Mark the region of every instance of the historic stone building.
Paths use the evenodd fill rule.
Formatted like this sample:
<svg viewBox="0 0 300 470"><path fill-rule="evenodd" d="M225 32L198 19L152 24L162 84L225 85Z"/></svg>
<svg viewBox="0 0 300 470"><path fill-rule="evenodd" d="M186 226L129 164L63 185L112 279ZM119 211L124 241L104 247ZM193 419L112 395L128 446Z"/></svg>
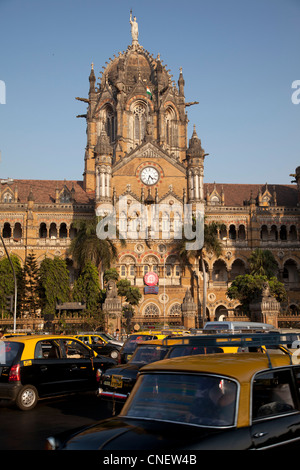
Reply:
<svg viewBox="0 0 300 470"><path fill-rule="evenodd" d="M248 258L254 248L266 248L272 251L278 263L278 276L285 284L288 291L288 300L281 308L280 322L297 324L300 313L299 269L300 265L300 166L296 170L291 185L204 183L204 165L206 156L195 128L190 138L187 133L188 123L187 108L195 103L185 101L185 82L180 69L177 85L158 54L156 58L139 44L137 23L135 19L131 23L132 42L125 51L117 53L107 64L97 82L93 64L90 72L88 98L76 98L88 104L86 114L78 116L87 119L87 143L85 151L83 181L0 180L0 220L1 232L7 248L24 262L27 253L33 250L40 261L46 256L59 256L67 258L72 279L73 273L72 260L68 258L68 248L75 233L72 224L77 219L94 217L96 211L104 216L115 209L115 219L119 232L126 234L126 246L122 245L117 236L118 258L115 264L121 278L127 278L142 290L142 299L136 310L134 322L141 325L158 323L184 325L190 327L197 325L201 316L202 276L196 259L192 269L183 265L178 250L183 210L186 204L204 211L207 222L218 221L224 225L219 234L223 247L223 255L217 260L212 253L205 253L208 278L207 319L242 316L237 303L226 298L227 287L235 277L248 271ZM154 208L158 208L157 224L149 226ZM147 273L154 273L151 282L147 284ZM4 249L0 248L0 255L5 256Z"/></svg>

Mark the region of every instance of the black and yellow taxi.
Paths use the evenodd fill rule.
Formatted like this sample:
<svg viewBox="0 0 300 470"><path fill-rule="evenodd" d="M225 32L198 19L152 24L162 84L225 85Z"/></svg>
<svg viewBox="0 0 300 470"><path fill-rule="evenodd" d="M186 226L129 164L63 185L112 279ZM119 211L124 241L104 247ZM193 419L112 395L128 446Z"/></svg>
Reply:
<svg viewBox="0 0 300 470"><path fill-rule="evenodd" d="M115 342L113 343L106 339L106 335L99 333L82 333L84 334L75 335L75 338L79 339L99 354L103 355L108 356L114 359L118 359L120 349L121 349L122 345Z"/></svg>
<svg viewBox="0 0 300 470"><path fill-rule="evenodd" d="M137 378L140 369L147 364L161 360L165 358L199 354L223 353L225 349L213 346L207 347L203 346L203 341L200 345L190 344L191 336L185 339L174 336L168 338L145 341L138 344L132 356L126 364L120 364L107 369L100 378L98 396L106 400L113 400L114 402L123 404L132 390ZM238 347L232 348L226 348L233 352L237 351ZM117 409L121 407L117 406Z"/></svg>
<svg viewBox="0 0 300 470"><path fill-rule="evenodd" d="M76 449L108 451L117 450L144 450L152 453L203 450L227 450L298 449L300 441L300 366L292 363L292 359L286 348L276 348L287 340L276 335L269 334L226 338L222 344L220 337L215 345L228 345L232 339L236 345L240 339L240 347L254 347L259 350L263 345L271 346L263 352L250 352L186 356L172 359L167 359L146 365L141 369L135 386L119 415L99 422L80 431L71 431L67 434L47 439L47 448L70 450Z"/></svg>
<svg viewBox="0 0 300 470"><path fill-rule="evenodd" d="M146 330L138 331L130 335L129 336L124 343L120 351L119 360L120 363L123 364L127 363L131 358L135 351L137 347L141 342L153 340L162 339L168 336L173 336L182 335L183 331L179 329L177 330L172 329L168 329L158 330L150 329Z"/></svg>
<svg viewBox="0 0 300 470"><path fill-rule="evenodd" d="M0 340L0 400L16 404L20 410L30 410L34 408L39 398L47 398L52 396L87 391L97 391L101 374L109 367L117 363L116 361L108 357L98 355L91 348L72 336L52 335L34 335L30 336L15 336Z"/></svg>

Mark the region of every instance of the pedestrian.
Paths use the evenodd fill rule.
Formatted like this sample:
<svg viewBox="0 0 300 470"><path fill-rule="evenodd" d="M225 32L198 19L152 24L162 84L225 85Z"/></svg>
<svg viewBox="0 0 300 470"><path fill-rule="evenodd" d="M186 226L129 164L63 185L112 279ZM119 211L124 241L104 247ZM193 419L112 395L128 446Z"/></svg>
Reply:
<svg viewBox="0 0 300 470"><path fill-rule="evenodd" d="M3 339L4 334L2 330L0 330L0 340Z"/></svg>

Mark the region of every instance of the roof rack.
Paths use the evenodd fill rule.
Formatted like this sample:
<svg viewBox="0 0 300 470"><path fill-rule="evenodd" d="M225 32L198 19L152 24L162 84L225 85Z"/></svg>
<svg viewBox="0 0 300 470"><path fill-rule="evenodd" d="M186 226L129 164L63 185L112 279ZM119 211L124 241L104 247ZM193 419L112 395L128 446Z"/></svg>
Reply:
<svg viewBox="0 0 300 470"><path fill-rule="evenodd" d="M174 339L176 339L176 345L185 345L209 347L210 346L225 347L254 348L264 347L264 350L268 359L269 368L272 368L271 358L268 351L268 348L276 348L280 349L289 356L291 364L293 363L291 353L286 346L292 342L292 334L282 334L273 331L268 333L241 334L239 335L232 333L211 335L213 334L202 334L198 336L185 336L173 338L169 337L164 339L162 344L169 345L174 345Z"/></svg>
<svg viewBox="0 0 300 470"><path fill-rule="evenodd" d="M241 348L248 347L253 347L272 346L274 347L288 344L292 342L292 334L282 334L278 332L270 332L268 333L245 333L237 335L238 334L208 334L182 336L174 337L168 337L163 339L163 344L173 344L174 338L179 344L186 345L205 346L232 347L236 346Z"/></svg>

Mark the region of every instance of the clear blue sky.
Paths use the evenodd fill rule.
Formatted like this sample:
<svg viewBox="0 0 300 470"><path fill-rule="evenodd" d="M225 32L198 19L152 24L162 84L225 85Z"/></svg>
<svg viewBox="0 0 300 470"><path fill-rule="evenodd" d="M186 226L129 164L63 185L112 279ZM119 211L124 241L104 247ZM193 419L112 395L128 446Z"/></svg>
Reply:
<svg viewBox="0 0 300 470"><path fill-rule="evenodd" d="M94 61L97 78L106 62L114 54L126 50L131 41L129 15L131 7L139 25L139 43L156 57L158 52L177 82L181 66L185 80L186 101L199 101L199 105L188 108L190 138L194 123L206 153L205 182L290 184L290 175L300 163L300 106L292 103L292 82L300 79L300 0L112 0L0 0L0 34L1 48L0 79L6 85L6 104L0 104L0 178L33 179L82 179L86 141L86 121L75 116L86 112L85 104L75 100L75 96L88 97L90 65Z"/></svg>

